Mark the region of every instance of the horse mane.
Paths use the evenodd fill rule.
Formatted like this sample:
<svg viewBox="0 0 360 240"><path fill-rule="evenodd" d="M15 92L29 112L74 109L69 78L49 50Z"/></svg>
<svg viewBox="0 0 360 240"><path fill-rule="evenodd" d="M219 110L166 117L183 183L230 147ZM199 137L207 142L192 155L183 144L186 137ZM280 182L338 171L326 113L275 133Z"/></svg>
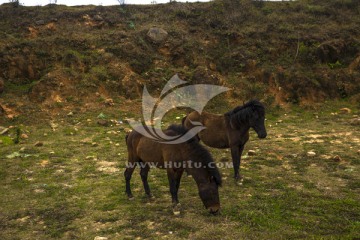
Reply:
<svg viewBox="0 0 360 240"><path fill-rule="evenodd" d="M185 126L175 124L171 124L166 130L166 134L170 136L183 135L185 135L189 130L184 127ZM197 140L196 136L195 136L188 140L187 141L188 143Z"/></svg>
<svg viewBox="0 0 360 240"><path fill-rule="evenodd" d="M190 145L191 146L189 154L189 159L194 160L202 163L202 167L206 166L205 167L205 168L208 172L211 178L212 177L213 177L217 185L221 186L222 182L221 174L216 166L215 162L212 157L209 151L197 141L196 137L194 137L189 140L185 143ZM177 134L184 135L189 130L187 129L181 125L172 124L167 128L166 133L166 134L173 135Z"/></svg>
<svg viewBox="0 0 360 240"><path fill-rule="evenodd" d="M208 150L197 141L193 141L190 143L192 147L190 152L189 157L191 157L191 160L201 162L203 167L208 171L210 177L213 177L215 182L218 186L222 186L222 178L214 160L213 160L212 156Z"/></svg>
<svg viewBox="0 0 360 240"><path fill-rule="evenodd" d="M252 100L248 102L241 106L239 106L230 111L224 114L229 117L230 117L230 123L232 128L237 129L241 126L241 124L247 121L251 117L252 117L255 111L261 116L265 116L265 108L263 104L260 101L256 100Z"/></svg>

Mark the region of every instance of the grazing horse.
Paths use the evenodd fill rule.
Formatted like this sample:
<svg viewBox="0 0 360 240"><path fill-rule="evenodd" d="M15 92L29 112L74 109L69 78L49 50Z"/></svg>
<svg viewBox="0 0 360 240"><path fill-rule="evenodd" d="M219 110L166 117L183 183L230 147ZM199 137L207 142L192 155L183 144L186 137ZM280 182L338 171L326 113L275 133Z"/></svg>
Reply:
<svg viewBox="0 0 360 240"><path fill-rule="evenodd" d="M200 197L204 205L213 215L220 211L220 205L218 188L221 184L221 176L210 153L194 138L182 143L176 144L169 144L159 142L144 136L139 133L135 129L126 137L126 141L128 153L128 163L124 174L126 182L126 192L130 200L133 196L130 187L130 180L136 165L139 165L141 177L146 195L152 197L147 179L150 166L154 166L166 169L172 198L173 208L175 209L178 205L178 191L182 175L184 170L191 173L198 187ZM185 134L187 131L182 125L173 125L163 132L169 136L176 136Z"/></svg>
<svg viewBox="0 0 360 240"><path fill-rule="evenodd" d="M252 100L242 106L239 106L228 112L222 115L213 114L205 112L201 114L195 111L188 114L182 121L183 126L187 129L190 129L195 126L190 122L200 122L206 128L197 134L198 138L210 147L219 148L230 148L233 163L234 173L234 177L236 181L242 180L242 177L239 171L241 160L241 156L245 145L249 138L249 129L252 128L257 132L259 138L265 138L267 134L265 126L265 109L262 103L256 100Z"/></svg>

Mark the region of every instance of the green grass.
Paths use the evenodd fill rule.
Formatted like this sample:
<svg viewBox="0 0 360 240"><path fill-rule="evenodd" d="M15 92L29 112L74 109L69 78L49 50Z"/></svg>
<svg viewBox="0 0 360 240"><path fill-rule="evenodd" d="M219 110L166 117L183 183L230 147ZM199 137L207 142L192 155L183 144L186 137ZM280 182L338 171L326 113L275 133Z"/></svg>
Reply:
<svg viewBox="0 0 360 240"><path fill-rule="evenodd" d="M268 139L257 140L255 132L251 130L250 140L245 148L241 171L244 177L244 184L240 187L233 182L233 169L220 169L225 182L220 190L222 213L218 216L210 216L201 204L193 178L183 176L179 193L182 210L181 216L174 216L171 210L171 202L165 170L151 169L148 182L156 199L149 201L144 194L138 170L133 175L132 184L135 200L129 201L124 192L125 186L123 174L127 154L124 140L125 134L123 130L127 125L103 127L96 123L98 111L57 118L58 127L54 132L48 124L30 124L21 128L30 136L18 144L3 144L0 149L0 192L2 196L0 203L0 238L5 239L94 239L96 235L114 239L208 239L292 239L296 238L317 239L353 239L360 235L359 172L359 157L358 152L360 135L357 127L349 124L352 115L330 115L344 105L357 111L354 107L343 102L331 102L316 110L306 110L298 108L287 111L279 109L269 110L267 119ZM180 123L181 110L169 112L164 121L165 126L174 121ZM230 160L230 152L226 150L210 149L217 162L224 158ZM127 113L103 109L107 119L123 119ZM256 149L256 156L247 156L248 149ZM309 150L317 152L315 157L306 156ZM40 147L33 146L39 140L45 144ZM13 158L5 158L15 152L21 153ZM333 159L338 154L342 159L339 163ZM11 125L21 125L19 121Z"/></svg>

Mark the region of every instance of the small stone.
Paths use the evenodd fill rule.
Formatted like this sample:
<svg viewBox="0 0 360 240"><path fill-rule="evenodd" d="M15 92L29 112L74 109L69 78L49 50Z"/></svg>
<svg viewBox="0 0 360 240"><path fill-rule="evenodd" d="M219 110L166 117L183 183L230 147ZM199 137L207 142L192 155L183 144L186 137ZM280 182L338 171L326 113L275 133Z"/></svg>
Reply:
<svg viewBox="0 0 360 240"><path fill-rule="evenodd" d="M256 155L256 151L254 150L249 150L248 152L248 156L252 156Z"/></svg>
<svg viewBox="0 0 360 240"><path fill-rule="evenodd" d="M20 138L23 139L28 139L29 138L27 134L23 133L24 134L21 134Z"/></svg>
<svg viewBox="0 0 360 240"><path fill-rule="evenodd" d="M308 151L310 152L307 152L307 156L312 157L313 157L317 154L316 153L312 151Z"/></svg>
<svg viewBox="0 0 360 240"><path fill-rule="evenodd" d="M340 156L338 155L337 155L333 157L333 160L336 162L341 162L342 160Z"/></svg>
<svg viewBox="0 0 360 240"><path fill-rule="evenodd" d="M110 122L106 120L102 119L100 119L96 122L101 126L105 126L106 127L110 126Z"/></svg>
<svg viewBox="0 0 360 240"><path fill-rule="evenodd" d="M97 236L93 239L96 240L108 240L108 238L106 237Z"/></svg>
<svg viewBox="0 0 360 240"><path fill-rule="evenodd" d="M350 123L352 125L356 126L360 125L360 118L355 118L351 120Z"/></svg>
<svg viewBox="0 0 360 240"><path fill-rule="evenodd" d="M98 143L94 142L93 142L90 144L94 147L98 146Z"/></svg>
<svg viewBox="0 0 360 240"><path fill-rule="evenodd" d="M168 36L168 34L164 29L156 27L153 27L152 29L151 27L147 33L148 38L152 41L158 43L163 42Z"/></svg>
<svg viewBox="0 0 360 240"><path fill-rule="evenodd" d="M98 14L96 15L92 18L96 21L103 21L103 19L101 15Z"/></svg>
<svg viewBox="0 0 360 240"><path fill-rule="evenodd" d="M114 103L113 99L109 98L107 98L104 103L109 106L113 106L114 104Z"/></svg>
<svg viewBox="0 0 360 240"><path fill-rule="evenodd" d="M75 114L72 112L70 112L66 115L69 116L73 116Z"/></svg>
<svg viewBox="0 0 360 240"><path fill-rule="evenodd" d="M0 132L1 130L0 135L4 135L4 134L8 133L9 129L10 128L4 128L0 130Z"/></svg>
<svg viewBox="0 0 360 240"><path fill-rule="evenodd" d="M128 128L124 128L125 133L131 133L132 131L132 129Z"/></svg>
<svg viewBox="0 0 360 240"><path fill-rule="evenodd" d="M340 111L340 113L345 114L350 114L351 113L351 109L347 108L342 108L338 111Z"/></svg>
<svg viewBox="0 0 360 240"><path fill-rule="evenodd" d="M39 21L35 21L36 25L44 25L45 23L45 21L43 20L37 20Z"/></svg>
<svg viewBox="0 0 360 240"><path fill-rule="evenodd" d="M54 151L50 151L50 152L48 153L52 155L56 153Z"/></svg>
<svg viewBox="0 0 360 240"><path fill-rule="evenodd" d="M43 146L44 145L43 142L38 141L38 142L35 143L34 146L39 147Z"/></svg>
<svg viewBox="0 0 360 240"><path fill-rule="evenodd" d="M18 151L21 152L25 152L27 150L25 149L27 148L23 147Z"/></svg>

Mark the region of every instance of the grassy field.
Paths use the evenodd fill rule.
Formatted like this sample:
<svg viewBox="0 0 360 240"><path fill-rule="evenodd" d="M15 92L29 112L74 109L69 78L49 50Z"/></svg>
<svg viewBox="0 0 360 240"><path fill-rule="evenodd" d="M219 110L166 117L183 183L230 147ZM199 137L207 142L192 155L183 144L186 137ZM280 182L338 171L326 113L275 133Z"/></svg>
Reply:
<svg viewBox="0 0 360 240"><path fill-rule="evenodd" d="M224 183L220 191L222 208L221 215L212 216L204 208L198 196L196 185L191 177L183 176L179 194L182 210L180 216L174 216L171 209L171 200L165 171L154 169L150 170L149 181L155 200L148 200L145 196L138 171L133 175L132 184L135 200L129 201L125 194L125 182L123 176L127 153L124 141L126 123L105 127L97 124L99 112L77 113L61 116L54 120L22 125L21 118L4 126L19 126L25 135L18 144L13 144L10 138L15 136L15 128L6 135L1 136L0 155L0 239L93 239L98 236L114 239L293 239L297 238L316 239L356 239L360 237L360 153L360 127L350 124L355 114L360 114L356 107L343 102L330 102L315 111L295 108L288 110L272 109L267 114L268 139L257 140L255 132L251 129L251 138L245 148L241 169L244 179L243 186L236 185L232 177L232 168L221 168ZM217 162L230 162L230 151L210 149ZM112 108L103 110L106 119L123 120L126 115ZM177 122L178 112L167 116L165 123ZM349 107L353 112L345 114L338 113L341 107ZM246 153L254 149L257 154L250 156ZM311 150L316 156L307 156Z"/></svg>

